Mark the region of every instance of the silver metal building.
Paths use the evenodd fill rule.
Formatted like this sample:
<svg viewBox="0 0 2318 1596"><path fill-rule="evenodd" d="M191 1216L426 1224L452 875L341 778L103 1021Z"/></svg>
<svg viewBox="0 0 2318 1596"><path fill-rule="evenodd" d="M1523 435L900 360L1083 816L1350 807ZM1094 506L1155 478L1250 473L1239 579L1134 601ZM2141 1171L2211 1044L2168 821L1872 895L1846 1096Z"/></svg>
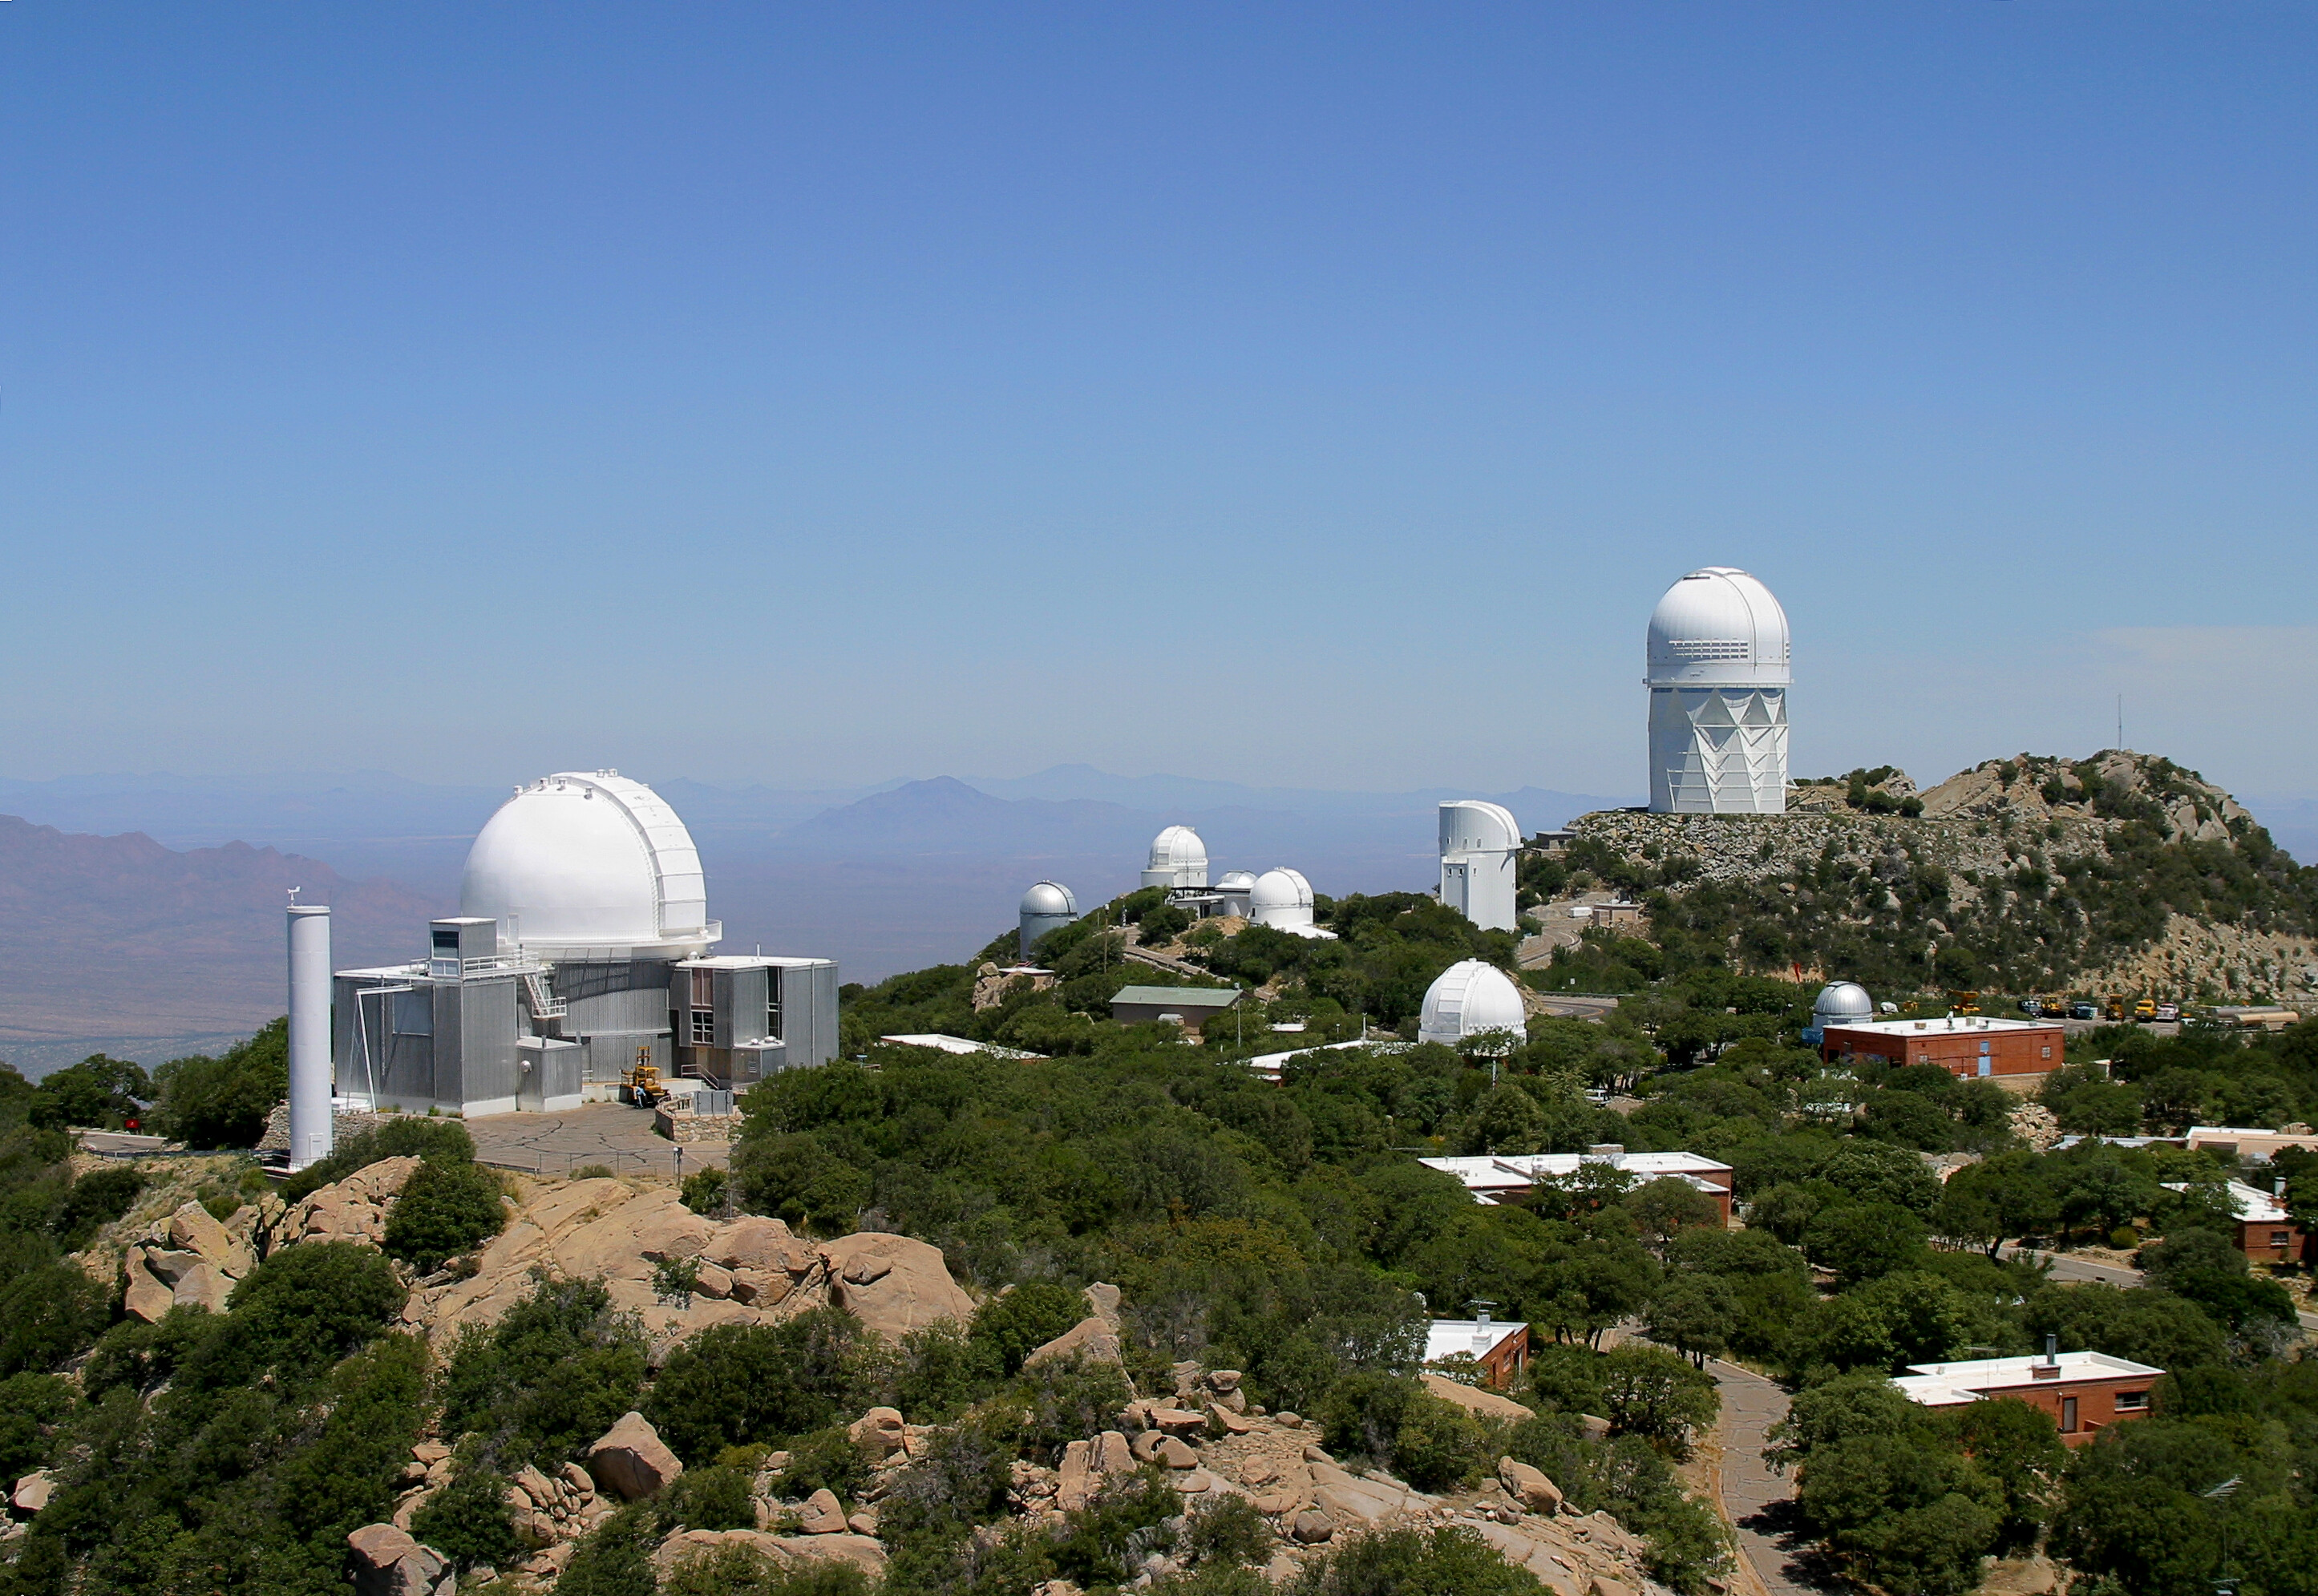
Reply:
<svg viewBox="0 0 2318 1596"><path fill-rule="evenodd" d="M332 1051L338 1096L365 1105L476 1115L559 1110L615 1097L622 1073L641 1062L731 1088L781 1069L829 1062L837 1055L837 967L827 959L710 957L723 927L707 918L705 879L691 837L673 811L644 785L601 771L558 774L517 790L477 836L462 882L462 915L431 921L428 958L410 964L339 972L333 980Z"/></svg>
<svg viewBox="0 0 2318 1596"><path fill-rule="evenodd" d="M1037 943L1052 931L1074 921L1079 914L1074 894L1066 885L1048 880L1042 880L1028 889L1020 905L1018 952L1027 961Z"/></svg>

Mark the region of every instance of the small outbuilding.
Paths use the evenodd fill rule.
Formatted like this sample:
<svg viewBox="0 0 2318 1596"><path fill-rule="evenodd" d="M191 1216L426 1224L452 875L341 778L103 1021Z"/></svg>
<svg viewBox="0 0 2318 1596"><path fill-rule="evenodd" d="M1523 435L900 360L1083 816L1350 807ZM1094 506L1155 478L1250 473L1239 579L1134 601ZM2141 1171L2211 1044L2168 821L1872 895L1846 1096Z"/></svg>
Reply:
<svg viewBox="0 0 2318 1596"><path fill-rule="evenodd" d="M1235 1006L1244 993L1237 988L1200 988L1131 985L1121 989L1110 1000L1112 1018L1122 1024L1137 1024L1168 1019L1181 1025L1188 1036L1203 1037L1204 1027L1212 1018Z"/></svg>

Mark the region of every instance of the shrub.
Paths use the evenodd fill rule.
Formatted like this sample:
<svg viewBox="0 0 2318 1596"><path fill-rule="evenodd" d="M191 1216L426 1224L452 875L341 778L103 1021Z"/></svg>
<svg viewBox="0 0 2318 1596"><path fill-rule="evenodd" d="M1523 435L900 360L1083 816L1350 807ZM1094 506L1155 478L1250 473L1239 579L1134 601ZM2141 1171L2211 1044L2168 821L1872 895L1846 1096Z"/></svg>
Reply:
<svg viewBox="0 0 2318 1596"><path fill-rule="evenodd" d="M555 1586L558 1596L655 1596L660 1587L651 1558L660 1538L657 1516L651 1502L636 1502L623 1508L580 1542Z"/></svg>
<svg viewBox="0 0 2318 1596"><path fill-rule="evenodd" d="M849 1386L862 1331L858 1322L839 1309L818 1308L776 1325L719 1324L699 1332L669 1354L643 1409L667 1444L688 1463L711 1458L725 1446L777 1439L821 1429L838 1417L840 1398Z"/></svg>
<svg viewBox="0 0 2318 1596"><path fill-rule="evenodd" d="M462 1469L420 1509L411 1523L411 1534L441 1552L463 1570L479 1567L507 1568L523 1557L523 1550L511 1528L507 1502L508 1481L495 1471L470 1466Z"/></svg>
<svg viewBox="0 0 2318 1596"><path fill-rule="evenodd" d="M971 1337L987 1342L1000 1354L1006 1375L1016 1374L1031 1350L1062 1335L1089 1315L1088 1301L1079 1293L1050 1282L1034 1281L1019 1285L981 1305L973 1317Z"/></svg>
<svg viewBox="0 0 2318 1596"><path fill-rule="evenodd" d="M146 1177L138 1170L123 1167L94 1170L74 1180L50 1224L64 1251L76 1251L87 1245L99 1228L125 1215L146 1187Z"/></svg>
<svg viewBox="0 0 2318 1596"><path fill-rule="evenodd" d="M1538 1596L1547 1589L1528 1570L1509 1564L1473 1530L1454 1527L1435 1529L1430 1536L1408 1529L1367 1535L1307 1565L1290 1591L1293 1596Z"/></svg>
<svg viewBox="0 0 2318 1596"><path fill-rule="evenodd" d="M869 1596L871 1587L866 1574L850 1565L819 1559L804 1560L784 1568L755 1548L748 1546L723 1546L679 1561L660 1590L664 1596ZM568 1591L568 1574L558 1590Z"/></svg>
<svg viewBox="0 0 2318 1596"><path fill-rule="evenodd" d="M474 1152L472 1137L462 1124L455 1120L418 1116L394 1116L376 1126L354 1133L337 1144L332 1153L292 1176L280 1189L284 1201L292 1204L365 1166L389 1157L415 1156L424 1159L472 1160Z"/></svg>
<svg viewBox="0 0 2318 1596"><path fill-rule="evenodd" d="M348 1242L307 1242L278 1251L244 1278L229 1298L231 1332L207 1336L190 1350L182 1377L198 1387L213 1391L254 1385L270 1369L283 1378L303 1378L328 1367L372 1339L400 1312L406 1295L386 1259L374 1250Z"/></svg>
<svg viewBox="0 0 2318 1596"><path fill-rule="evenodd" d="M1321 1412L1330 1447L1362 1455L1425 1491L1444 1491L1478 1476L1494 1461L1493 1435L1463 1409L1431 1394L1414 1378L1365 1371L1346 1376L1330 1392Z"/></svg>
<svg viewBox="0 0 2318 1596"><path fill-rule="evenodd" d="M833 1426L796 1439L789 1446L790 1461L777 1477L777 1493L784 1497L803 1497L818 1489L828 1489L844 1503L853 1502L872 1473L870 1460L844 1426Z"/></svg>
<svg viewBox="0 0 2318 1596"><path fill-rule="evenodd" d="M1258 1565L1267 1558L1275 1539L1267 1522L1250 1500L1237 1494L1225 1494L1208 1501L1188 1514L1182 1543L1197 1562L1244 1565Z"/></svg>
<svg viewBox="0 0 2318 1596"><path fill-rule="evenodd" d="M1022 1439L1023 1447L1050 1462L1058 1462L1070 1441L1092 1438L1118 1425L1119 1413L1134 1395L1121 1370L1112 1363L1074 1356L1047 1361L1024 1370L1018 1388L1029 1410Z"/></svg>
<svg viewBox="0 0 2318 1596"><path fill-rule="evenodd" d="M483 1431L507 1450L510 1459L535 1455L555 1458L573 1456L634 1405L646 1371L643 1335L632 1318L615 1313L602 1283L559 1281L537 1272L532 1296L508 1310L494 1325L468 1328L455 1344L443 1379L444 1422L449 1432Z"/></svg>
<svg viewBox="0 0 2318 1596"><path fill-rule="evenodd" d="M1065 1577L1086 1588L1115 1586L1132 1577L1140 1563L1153 1552L1169 1550L1175 1542L1167 1522L1181 1511L1181 1499L1158 1467L1147 1466L1136 1474L1107 1481L1085 1507L1066 1516L1063 1531L1050 1548L1055 1569Z"/></svg>
<svg viewBox="0 0 2318 1596"><path fill-rule="evenodd" d="M722 1216L730 1211L731 1185L728 1172L721 1168L710 1166L685 1178L681 1189L683 1202L687 1208L702 1215Z"/></svg>
<svg viewBox="0 0 2318 1596"><path fill-rule="evenodd" d="M55 1376L22 1372L0 1382L0 1476L12 1481L40 1466L48 1458L50 1435L73 1409L75 1393L69 1384Z"/></svg>
<svg viewBox="0 0 2318 1596"><path fill-rule="evenodd" d="M729 1466L711 1465L685 1471L659 1498L660 1519L664 1529L680 1525L692 1529L722 1530L757 1527L750 1476Z"/></svg>
<svg viewBox="0 0 2318 1596"><path fill-rule="evenodd" d="M2137 1248L2140 1243L2139 1233L2128 1226L2120 1226L2112 1232L2108 1239L2110 1247L2119 1250L2130 1250Z"/></svg>
<svg viewBox="0 0 2318 1596"><path fill-rule="evenodd" d="M493 1171L470 1161L445 1156L427 1159L413 1171L389 1215L382 1245L386 1254L404 1260L423 1273L438 1269L448 1258L470 1251L503 1228L506 1218L500 1182Z"/></svg>

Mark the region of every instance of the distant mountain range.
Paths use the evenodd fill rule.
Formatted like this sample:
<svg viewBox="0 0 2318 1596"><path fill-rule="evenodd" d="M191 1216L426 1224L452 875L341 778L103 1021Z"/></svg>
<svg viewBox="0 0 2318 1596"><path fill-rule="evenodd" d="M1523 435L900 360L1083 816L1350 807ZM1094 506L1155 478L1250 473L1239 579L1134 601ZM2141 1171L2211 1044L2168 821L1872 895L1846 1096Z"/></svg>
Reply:
<svg viewBox="0 0 2318 1596"><path fill-rule="evenodd" d="M281 1010L284 978L283 910L290 886L301 887L301 901L331 904L336 958L346 965L410 957L425 919L449 910L445 901L381 878L352 883L319 861L240 844L176 852L139 833L102 837L70 833L0 816L0 1056L38 1073L100 1049L150 1060L203 1049L247 1032Z"/></svg>
<svg viewBox="0 0 2318 1596"><path fill-rule="evenodd" d="M0 1057L39 1071L100 1048L150 1061L244 1034L281 1011L283 889L295 883L337 908L335 956L341 966L417 957L427 917L455 910L460 869L470 842L506 790L420 784L377 772L232 783L155 775L1 782L0 831ZM1022 889L1042 876L1065 881L1089 904L1135 886L1155 832L1178 820L1199 829L1217 870L1296 865L1326 892L1429 888L1433 880L1434 805L1461 790L1361 794L1271 788L1182 776L1119 777L1080 765L1003 781L939 777L848 789L732 788L673 777L651 782L685 818L701 848L729 950L807 952L837 957L848 981L964 958L1012 922ZM1557 827L1577 813L1629 801L1530 789L1497 796L1530 830Z"/></svg>

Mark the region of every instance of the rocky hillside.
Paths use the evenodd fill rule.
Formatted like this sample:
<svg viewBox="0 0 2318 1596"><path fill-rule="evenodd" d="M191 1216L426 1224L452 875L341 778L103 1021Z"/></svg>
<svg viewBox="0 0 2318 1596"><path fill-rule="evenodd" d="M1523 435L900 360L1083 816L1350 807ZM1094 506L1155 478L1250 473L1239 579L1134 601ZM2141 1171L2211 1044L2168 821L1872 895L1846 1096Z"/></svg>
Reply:
<svg viewBox="0 0 2318 1596"><path fill-rule="evenodd" d="M1176 1511L1139 1563L1138 1587L1184 1571L1194 1554L1169 1552L1191 1521L1233 1504L1267 1527L1264 1572L1279 1584L1357 1538L1385 1531L1464 1529L1560 1596L1667 1596L1643 1569L1647 1547L1606 1511L1581 1512L1542 1472L1508 1457L1476 1489L1429 1493L1379 1470L1338 1466L1315 1421L1250 1403L1237 1371L1179 1362L1151 1389L1125 1385L1119 1287L1089 1286L1080 1323L1028 1353L1023 1367L1101 1365L1117 1371L1130 1398L1047 1465L1019 1458L1009 1466L1005 1521L984 1533L1069 1536L1119 1494L1164 1490ZM646 1332L655 1369L703 1332L719 1326L780 1324L817 1309L837 1308L888 1343L969 1321L977 1306L929 1243L880 1232L810 1242L774 1217L696 1215L664 1184L597 1178L515 1181L505 1228L476 1254L413 1280L400 1318L446 1358L468 1333L486 1333L551 1280L601 1280L616 1309ZM221 1222L184 1193L198 1170L174 1171L82 1256L86 1269L118 1278L127 1315L157 1326L177 1307L222 1312L235 1286L280 1250L325 1242L375 1248L420 1160L398 1156L370 1164L291 1206L268 1193ZM662 1582L721 1557L752 1556L778 1570L835 1563L882 1576L890 1555L879 1534L884 1506L921 1488L912 1471L944 1466L953 1431L880 1405L849 1416L846 1435L870 1462L849 1504L825 1486L804 1488L791 1452L759 1457L747 1481L754 1528L668 1527L649 1554ZM580 1545L628 1502L678 1493L686 1466L641 1412L627 1412L586 1448L585 1459L551 1471L526 1466L508 1480L503 1509L523 1557L493 1589L553 1590ZM392 1514L348 1536L349 1564L358 1591L442 1592L452 1588L453 1557L420 1539L429 1503L454 1487L471 1437L429 1432L411 1447ZM1489 1421L1520 1421L1531 1412L1513 1401L1427 1375L1433 1394ZM19 1509L38 1514L50 1489L44 1475L18 1487ZM1075 1596L1079 1586L1054 1580L1040 1596Z"/></svg>
<svg viewBox="0 0 2318 1596"><path fill-rule="evenodd" d="M1615 884L1663 893L1651 919L1670 949L1718 950L1764 973L1842 972L1898 988L2120 989L2206 1000L2318 1000L2318 871L2296 865L2230 794L2166 758L2111 750L2080 762L2034 754L1981 763L1924 792L1892 767L1797 786L1795 807L1784 817L1710 817L1603 811L1579 818L1568 862Z"/></svg>

